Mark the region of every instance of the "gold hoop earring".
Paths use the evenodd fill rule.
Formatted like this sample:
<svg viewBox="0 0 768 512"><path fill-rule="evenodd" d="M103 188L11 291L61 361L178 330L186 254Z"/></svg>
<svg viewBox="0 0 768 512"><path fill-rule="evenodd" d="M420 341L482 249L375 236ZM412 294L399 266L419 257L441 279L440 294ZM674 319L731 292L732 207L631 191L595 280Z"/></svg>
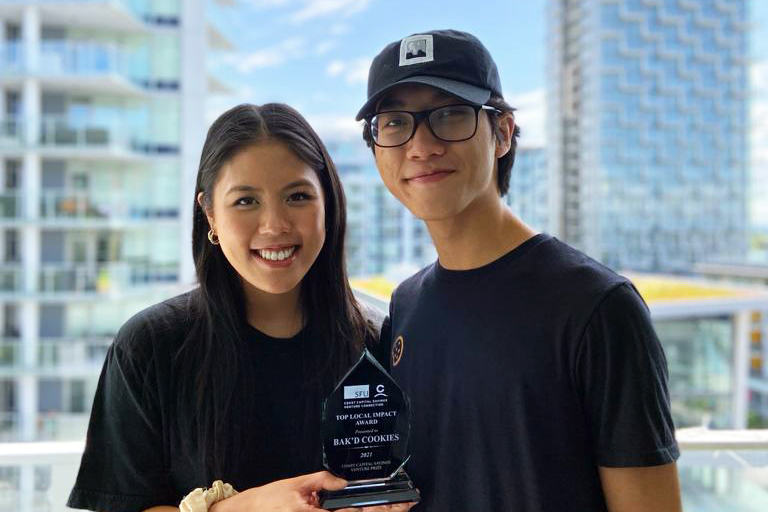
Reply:
<svg viewBox="0 0 768 512"><path fill-rule="evenodd" d="M219 237L213 232L213 228L208 231L207 237L209 241L212 245L219 245Z"/></svg>

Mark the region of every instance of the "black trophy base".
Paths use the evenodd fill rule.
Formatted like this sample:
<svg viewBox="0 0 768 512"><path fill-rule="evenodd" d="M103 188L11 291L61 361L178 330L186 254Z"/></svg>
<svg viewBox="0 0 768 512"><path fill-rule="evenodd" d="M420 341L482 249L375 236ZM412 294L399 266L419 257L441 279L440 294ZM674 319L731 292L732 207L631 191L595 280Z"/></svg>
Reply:
<svg viewBox="0 0 768 512"><path fill-rule="evenodd" d="M335 491L321 491L319 495L321 508L328 510L334 510L349 507L360 507L409 502L420 502L420 494L404 471L400 471L391 479L380 481L351 482L343 489Z"/></svg>

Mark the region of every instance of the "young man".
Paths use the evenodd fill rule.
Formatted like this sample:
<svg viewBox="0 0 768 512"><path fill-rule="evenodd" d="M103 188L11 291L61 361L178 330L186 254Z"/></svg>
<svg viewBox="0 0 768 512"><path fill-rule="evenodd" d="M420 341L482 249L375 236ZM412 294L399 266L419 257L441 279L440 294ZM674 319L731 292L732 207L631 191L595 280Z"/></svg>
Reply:
<svg viewBox="0 0 768 512"><path fill-rule="evenodd" d="M511 108L504 102L496 65L483 45L472 35L455 31L431 31L390 43L374 60L369 73L368 99L356 118L366 120L364 136L373 149L380 174L388 189L415 215L425 221L438 252L438 261L403 282L393 294L383 341L391 344L391 373L411 399L413 413L408 472L424 498L414 510L434 511L659 512L682 510L675 461L679 454L669 409L666 361L643 301L629 281L553 237L533 232L504 205L518 133ZM426 51L418 57L407 51L413 41Z"/></svg>

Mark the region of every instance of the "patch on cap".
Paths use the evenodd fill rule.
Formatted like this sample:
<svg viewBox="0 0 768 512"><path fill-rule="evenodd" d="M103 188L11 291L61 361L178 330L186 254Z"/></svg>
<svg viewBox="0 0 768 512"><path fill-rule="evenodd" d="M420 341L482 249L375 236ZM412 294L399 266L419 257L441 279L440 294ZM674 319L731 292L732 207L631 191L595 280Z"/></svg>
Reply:
<svg viewBox="0 0 768 512"><path fill-rule="evenodd" d="M416 35L410 36L401 40L399 65L400 67L410 65L433 61L434 55L433 37L430 33L426 35Z"/></svg>

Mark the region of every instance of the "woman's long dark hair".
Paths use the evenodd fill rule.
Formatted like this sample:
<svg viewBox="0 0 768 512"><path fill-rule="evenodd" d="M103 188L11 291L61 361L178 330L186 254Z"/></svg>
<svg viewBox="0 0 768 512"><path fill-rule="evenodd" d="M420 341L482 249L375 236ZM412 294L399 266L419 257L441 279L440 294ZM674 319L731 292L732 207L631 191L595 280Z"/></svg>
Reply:
<svg viewBox="0 0 768 512"><path fill-rule="evenodd" d="M202 463L208 478L218 478L238 465L239 444L244 437L269 434L254 431L254 425L241 426L236 418L253 405L249 403L248 373L241 362L246 316L243 286L238 275L219 247L211 244L206 236L210 228L204 211L197 201L198 193L203 193L205 208L212 208L213 189L223 165L248 146L274 142L283 143L317 173L324 194L326 235L324 244L317 258L301 282L300 298L303 316L319 346L311 354L312 360L303 366L307 379L318 378L322 389L329 390L357 357L365 344L373 338L373 327L366 322L348 284L345 263L344 245L346 221L345 198L337 171L321 140L304 118L295 110L285 104L266 104L261 106L242 104L224 113L210 127L203 147L196 183L193 218L192 247L199 288L191 294L192 308L196 315L192 330L175 358L175 384L178 388L178 407L195 407L188 424L179 423L180 435L189 435L189 442L196 444L194 463Z"/></svg>

